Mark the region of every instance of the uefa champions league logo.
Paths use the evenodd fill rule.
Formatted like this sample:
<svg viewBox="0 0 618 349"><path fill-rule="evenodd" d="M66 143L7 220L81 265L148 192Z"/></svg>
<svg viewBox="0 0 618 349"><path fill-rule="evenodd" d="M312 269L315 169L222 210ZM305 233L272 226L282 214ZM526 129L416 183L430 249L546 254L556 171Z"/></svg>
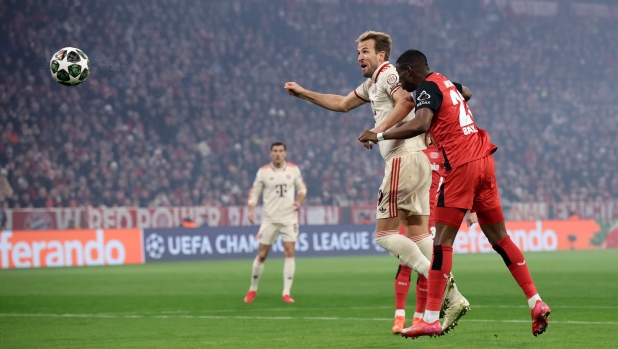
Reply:
<svg viewBox="0 0 618 349"><path fill-rule="evenodd" d="M164 241L163 237L155 233L151 233L146 239L145 244L145 248L149 256L154 259L160 259L165 251Z"/></svg>

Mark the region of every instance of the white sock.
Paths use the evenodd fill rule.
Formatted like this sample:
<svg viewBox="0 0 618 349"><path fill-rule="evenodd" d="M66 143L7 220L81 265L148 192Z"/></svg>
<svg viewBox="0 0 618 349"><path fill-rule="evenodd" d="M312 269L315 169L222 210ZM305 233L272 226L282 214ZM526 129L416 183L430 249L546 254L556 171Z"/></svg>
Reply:
<svg viewBox="0 0 618 349"><path fill-rule="evenodd" d="M537 300L541 300L540 296L537 294L536 294L529 299L528 300L528 304L530 308L530 309L534 309L535 305L537 301Z"/></svg>
<svg viewBox="0 0 618 349"><path fill-rule="evenodd" d="M418 247L420 251L425 257L428 261L431 261L432 257L433 249L433 242L434 242L430 235L426 236L428 237L423 238L419 241L414 241L415 239L414 237L409 239L415 242L415 243Z"/></svg>
<svg viewBox="0 0 618 349"><path fill-rule="evenodd" d="M406 317L405 316L405 309L396 309L395 313L395 317L400 316Z"/></svg>
<svg viewBox="0 0 618 349"><path fill-rule="evenodd" d="M290 295L290 291L292 286L295 270L295 258L293 257L291 258L285 258L284 261L283 275L284 279L284 284L283 295Z"/></svg>
<svg viewBox="0 0 618 349"><path fill-rule="evenodd" d="M422 253L416 243L413 242L408 238L397 233L393 233L376 239L377 244L385 249L395 256L397 256L401 263L411 268L418 273L428 278L428 273L430 265L430 262Z"/></svg>
<svg viewBox="0 0 618 349"><path fill-rule="evenodd" d="M423 318L424 314L423 313L415 312L413 316L413 318Z"/></svg>
<svg viewBox="0 0 618 349"><path fill-rule="evenodd" d="M256 258L253 263L252 270L252 275L251 280L250 291L257 291L258 287L259 280L264 269L264 263L261 262Z"/></svg>
<svg viewBox="0 0 618 349"><path fill-rule="evenodd" d="M430 311L426 310L423 317L424 321L428 323L431 323L439 319L439 317L440 311Z"/></svg>

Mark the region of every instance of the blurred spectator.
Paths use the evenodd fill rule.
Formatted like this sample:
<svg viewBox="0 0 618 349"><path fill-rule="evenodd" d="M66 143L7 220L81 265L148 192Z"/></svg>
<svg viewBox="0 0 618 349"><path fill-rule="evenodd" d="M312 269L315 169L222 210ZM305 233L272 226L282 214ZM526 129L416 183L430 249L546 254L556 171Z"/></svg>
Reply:
<svg viewBox="0 0 618 349"><path fill-rule="evenodd" d="M393 62L403 50L414 47L427 53L432 68L471 88L475 96L469 104L480 127L486 128L499 148L496 158L502 203L613 200L618 199L618 105L614 100L618 70L617 21L572 18L566 15L538 18L510 17L499 12L483 11L479 1L468 1L464 7L437 0L425 8L397 2L367 1L361 7L347 1L212 1L138 0L129 2L13 0L0 4L0 166L8 170L0 179L0 196L12 207L240 205L244 205L253 174L266 161L267 146L276 139L287 142L290 159L302 168L308 187L307 204L373 204L384 164L376 150L367 151L355 140L359 132L374 125L368 105L346 115L332 113L287 96L281 86L289 80L315 90L347 94L363 81L356 59L354 38L367 29L386 31L394 37ZM77 46L89 55L93 72L83 85L63 87L52 80L47 65L52 54L64 46Z"/></svg>

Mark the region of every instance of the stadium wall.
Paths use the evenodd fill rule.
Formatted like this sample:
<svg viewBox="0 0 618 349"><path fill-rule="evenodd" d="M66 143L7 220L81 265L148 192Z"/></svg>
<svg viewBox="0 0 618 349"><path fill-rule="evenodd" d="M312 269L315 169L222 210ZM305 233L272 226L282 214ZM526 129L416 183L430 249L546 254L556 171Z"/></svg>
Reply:
<svg viewBox="0 0 618 349"><path fill-rule="evenodd" d="M2 269L52 267L95 266L137 264L176 261L191 261L254 258L258 245L254 237L257 227L217 227L212 228L97 229L93 230L67 230L1 231L0 236L0 263ZM513 240L524 252L542 251L583 250L601 248L618 248L618 221L611 225L600 224L593 220L572 221L507 221L507 229ZM302 225L296 249L298 257L379 255L388 254L374 242L374 225L344 225ZM454 252L459 253L493 253L492 248L476 224L471 227L462 227L454 244ZM270 257L283 257L283 248L280 239L272 248Z"/></svg>
<svg viewBox="0 0 618 349"><path fill-rule="evenodd" d="M77 228L89 229L148 228L170 228L179 227L183 219L189 217L197 226L220 227L247 227L252 226L248 219L248 208L244 206L218 207L195 206L189 207L132 208L127 207L105 208L54 208L32 209L6 209L6 221L3 228L9 230L43 230ZM608 224L618 219L618 200L607 202L569 202L549 204L545 203L513 203L504 208L507 220L516 221L549 220L565 220L575 216L579 218L596 220ZM303 206L299 212L299 225L325 225L375 223L375 205L357 205L348 207L330 206ZM260 224L262 217L261 209L259 206L256 210L256 223Z"/></svg>

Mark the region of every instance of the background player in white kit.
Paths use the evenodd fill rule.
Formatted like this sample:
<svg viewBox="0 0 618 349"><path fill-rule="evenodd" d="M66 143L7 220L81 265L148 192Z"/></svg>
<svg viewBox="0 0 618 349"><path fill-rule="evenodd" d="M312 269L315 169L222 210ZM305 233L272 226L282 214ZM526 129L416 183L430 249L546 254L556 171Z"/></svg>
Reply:
<svg viewBox="0 0 618 349"><path fill-rule="evenodd" d="M431 183L431 172L429 160L421 151L426 148L422 135L402 142L386 142L380 140L380 152L385 161L385 175L378 194L378 203L376 215L376 242L399 259L401 263L427 277L431 260L433 241L428 229L429 211L429 190ZM340 112L346 112L370 102L376 124L373 131L379 133L384 132L413 118L414 103L409 93L402 90L396 70L388 61L392 44L390 35L379 32L369 31L362 34L357 40L358 44L357 51L359 63L366 81L346 96L319 93L305 89L294 82L285 83L285 88L289 94L304 99L329 110ZM469 308L469 304L457 290L451 277L446 294L449 304L459 309L449 311L456 316L444 321L449 325L455 323ZM402 222L405 226L406 237L398 234ZM405 316L405 310L397 310L395 316ZM372 145L365 143L369 149Z"/></svg>
<svg viewBox="0 0 618 349"><path fill-rule="evenodd" d="M294 249L298 236L298 210L306 195L306 187L298 167L291 163L285 161L286 155L286 145L281 142L276 142L271 145L270 150L271 163L259 169L249 196L249 222L254 223L254 213L260 194L263 193L263 204L262 208L263 216L262 222L256 237L259 242L259 248L256 258L253 263L251 283L249 291L243 301L249 303L253 302L257 292L259 280L264 268L264 263L272 245L281 233L284 247L284 285L282 300L287 303L295 303L290 296L290 291L294 277L295 267Z"/></svg>

